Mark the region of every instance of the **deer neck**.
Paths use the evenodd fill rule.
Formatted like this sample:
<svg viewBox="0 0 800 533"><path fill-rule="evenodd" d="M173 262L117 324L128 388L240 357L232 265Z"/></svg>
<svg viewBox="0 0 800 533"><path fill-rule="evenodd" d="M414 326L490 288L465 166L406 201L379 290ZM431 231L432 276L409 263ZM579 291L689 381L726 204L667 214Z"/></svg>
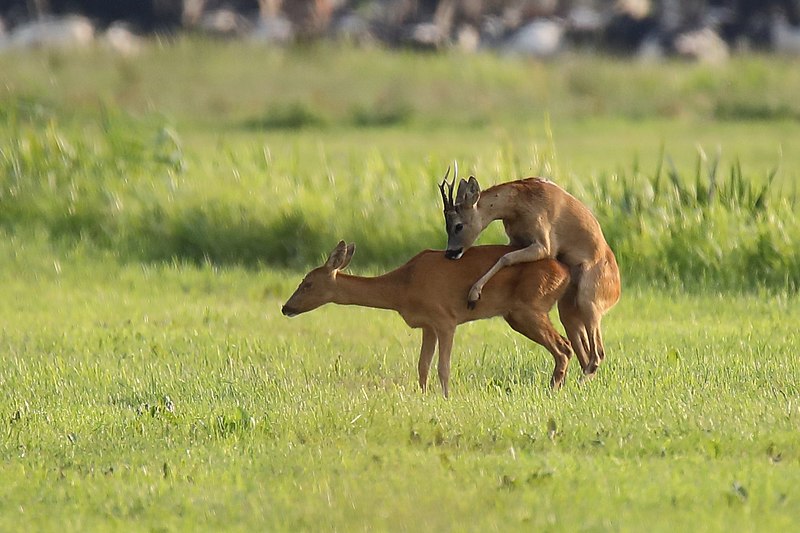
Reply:
<svg viewBox="0 0 800 533"><path fill-rule="evenodd" d="M354 305L366 307L395 310L399 310L405 298L405 282L393 272L382 276L372 277L362 277L338 273L336 281L337 289L333 301L338 304L345 305Z"/></svg>
<svg viewBox="0 0 800 533"><path fill-rule="evenodd" d="M487 226L492 222L496 220L506 220L514 216L513 207L513 191L508 190L500 186L495 186L482 193L477 204L477 209L480 215L481 221L483 228Z"/></svg>

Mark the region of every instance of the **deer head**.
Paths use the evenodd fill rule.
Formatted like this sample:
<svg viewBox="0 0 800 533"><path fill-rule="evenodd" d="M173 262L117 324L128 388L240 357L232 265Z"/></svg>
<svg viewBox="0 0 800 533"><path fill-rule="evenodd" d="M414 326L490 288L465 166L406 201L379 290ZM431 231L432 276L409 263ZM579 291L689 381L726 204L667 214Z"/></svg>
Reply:
<svg viewBox="0 0 800 533"><path fill-rule="evenodd" d="M444 215L448 241L445 256L450 259L459 259L466 249L470 247L483 229L477 208L477 204L480 197L480 187L475 177L470 176L469 180L461 179L454 200L453 195L455 183L458 178L458 168L456 163L453 180L448 184L447 180L450 170L449 166L442 182L439 186L444 206Z"/></svg>
<svg viewBox="0 0 800 533"><path fill-rule="evenodd" d="M337 273L349 264L355 250L355 243L347 244L341 240L323 265L312 270L306 275L296 290L282 307L282 313L290 318L312 310L332 301L335 294Z"/></svg>

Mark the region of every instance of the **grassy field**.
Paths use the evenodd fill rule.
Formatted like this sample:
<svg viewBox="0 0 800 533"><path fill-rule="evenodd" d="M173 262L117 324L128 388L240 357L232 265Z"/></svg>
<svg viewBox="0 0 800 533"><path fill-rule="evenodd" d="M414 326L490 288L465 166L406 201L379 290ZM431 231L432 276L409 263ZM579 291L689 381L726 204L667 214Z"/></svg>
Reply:
<svg viewBox="0 0 800 533"><path fill-rule="evenodd" d="M489 57L435 56L348 50L265 51L241 45L178 42L125 61L98 50L75 56L42 52L0 57L0 526L5 530L405 530L786 531L800 520L800 367L798 345L800 266L797 189L800 162L800 70L792 60L750 56L714 70L682 63L643 65L578 55L550 65ZM390 312L329 306L289 321L278 312L307 269L317 265L341 237L359 245L350 271L368 275L396 266L421 249L445 244L436 181L454 158L485 185L540 172L555 179L590 205L602 223L623 268L624 297L604 322L608 358L595 380L581 385L574 365L561 392L549 391L550 355L495 320L471 324L457 331L450 400L416 390L416 365L420 336ZM502 228L493 227L483 242L503 242Z"/></svg>
<svg viewBox="0 0 800 533"><path fill-rule="evenodd" d="M360 309L326 308L289 321L277 309L298 276L283 272L161 265L110 267L77 251L50 263L46 252L14 241L4 245L2 319L3 480L0 529L134 529L138 530L227 529L538 529L575 530L704 529L785 530L798 520L797 487L800 478L797 325L800 315L797 297L711 296L630 290L605 322L609 360L592 383L580 386L573 366L564 389L555 395L547 388L552 358L494 320L462 327L457 336L451 399L419 394L414 379L419 337L391 313Z"/></svg>

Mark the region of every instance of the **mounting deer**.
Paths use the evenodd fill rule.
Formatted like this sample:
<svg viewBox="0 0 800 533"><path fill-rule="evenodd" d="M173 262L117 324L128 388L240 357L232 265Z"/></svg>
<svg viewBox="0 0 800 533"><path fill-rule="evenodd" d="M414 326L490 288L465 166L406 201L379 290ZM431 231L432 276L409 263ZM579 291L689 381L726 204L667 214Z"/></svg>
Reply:
<svg viewBox="0 0 800 533"><path fill-rule="evenodd" d="M460 180L455 200L453 196L458 170L456 165L452 183L447 183L450 167L439 187L444 205L444 215L448 240L445 254L448 259L460 260L482 231L494 220L502 220L510 244L517 248L501 256L495 264L481 275L470 289L467 301L468 307L475 307L487 283L507 267L547 258L556 259L570 268L571 283L558 305L560 318L585 375L592 376L605 356L601 330L601 318L619 299L621 290L618 266L614 255L607 243L597 220L586 206L553 182L540 178L530 178L499 184L482 191L475 177Z"/></svg>
<svg viewBox="0 0 800 533"><path fill-rule="evenodd" d="M418 365L419 385L425 392L430 367L437 343L439 348L438 374L444 396L449 394L450 357L456 327L464 322L502 316L514 330L545 347L554 356L555 364L550 386L557 389L562 385L572 351L568 340L559 335L550 321L548 312L563 295L569 283L569 273L565 266L555 260L544 260L506 268L486 284L481 306L470 310L463 304L473 280L514 248L506 246L479 246L468 250L458 262L447 260L441 251L423 251L399 268L377 277L362 277L345 274L341 272L350 262L356 246L341 241L331 253L325 264L309 272L282 308L282 314L292 317L329 303L396 310L409 327L422 329L422 343Z"/></svg>

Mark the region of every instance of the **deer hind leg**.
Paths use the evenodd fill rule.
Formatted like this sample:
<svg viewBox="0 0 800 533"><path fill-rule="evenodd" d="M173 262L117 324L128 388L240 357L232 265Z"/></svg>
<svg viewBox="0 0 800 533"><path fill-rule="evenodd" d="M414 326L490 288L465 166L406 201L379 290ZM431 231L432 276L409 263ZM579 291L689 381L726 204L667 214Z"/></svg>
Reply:
<svg viewBox="0 0 800 533"><path fill-rule="evenodd" d="M439 352L439 356L437 365L438 375L442 388L443 395L447 398L449 394L450 360L455 328L437 329L436 334L438 338Z"/></svg>
<svg viewBox="0 0 800 533"><path fill-rule="evenodd" d="M620 288L619 273L613 254L609 258L602 260L583 273L578 282L577 304L583 317L589 343L589 352L590 356L589 367L590 373L594 373L599 365L605 359L605 352L602 335L601 321L604 314L619 300Z"/></svg>
<svg viewBox="0 0 800 533"><path fill-rule="evenodd" d="M590 362L590 365L595 364L597 367L605 358L605 352L602 338L602 334L600 321L598 318L596 325L590 332L590 344L592 348L593 358Z"/></svg>
<svg viewBox="0 0 800 533"><path fill-rule="evenodd" d="M552 355L556 363L550 384L553 389L559 389L563 384L572 351L569 341L560 335L555 329L546 313L529 310L516 311L505 317L509 325L516 331L546 348Z"/></svg>
<svg viewBox="0 0 800 533"><path fill-rule="evenodd" d="M605 356L600 324L600 317L598 313L593 313L589 312L584 314L586 316L585 327L586 335L588 342L589 363L586 374L593 375L597 370Z"/></svg>
<svg viewBox="0 0 800 533"><path fill-rule="evenodd" d="M427 391L427 382L431 364L435 351L437 340L437 336L435 330L428 326L422 327L422 342L418 364L419 384L423 393Z"/></svg>
<svg viewBox="0 0 800 533"><path fill-rule="evenodd" d="M585 376L591 374L588 370L590 361L590 346L589 337L583 314L577 303L577 287L574 282L571 283L566 292L558 302L559 316L561 322L564 327L580 365Z"/></svg>

